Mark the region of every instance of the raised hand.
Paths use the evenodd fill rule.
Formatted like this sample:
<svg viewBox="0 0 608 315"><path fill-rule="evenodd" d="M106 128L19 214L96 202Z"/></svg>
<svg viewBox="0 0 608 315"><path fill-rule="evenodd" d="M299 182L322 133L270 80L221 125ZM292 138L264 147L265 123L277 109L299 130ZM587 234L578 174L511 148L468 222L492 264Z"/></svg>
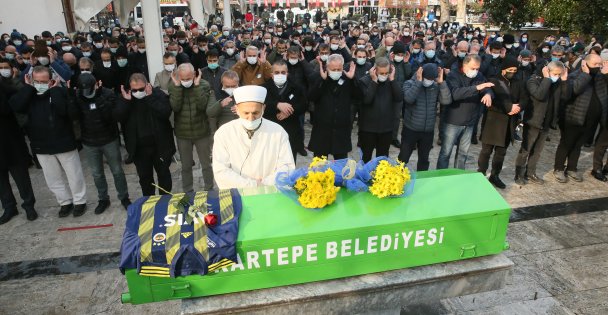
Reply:
<svg viewBox="0 0 608 315"><path fill-rule="evenodd" d="M544 78L550 78L549 70L547 66L544 66L542 69L542 74Z"/></svg>
<svg viewBox="0 0 608 315"><path fill-rule="evenodd" d="M122 96L125 100L129 100L130 101L132 97L130 92L125 91L124 86L125 85L121 85L121 92Z"/></svg>
<svg viewBox="0 0 608 315"><path fill-rule="evenodd" d="M394 65L391 64L389 77L389 81L393 81L395 78L395 71L396 73Z"/></svg>
<svg viewBox="0 0 608 315"><path fill-rule="evenodd" d="M245 54L244 50L243 52L242 50L239 54L240 57L238 62L243 63L246 61Z"/></svg>
<svg viewBox="0 0 608 315"><path fill-rule="evenodd" d="M587 65L586 61L584 60L582 60L581 65L581 70L586 73L588 74L590 73L589 68Z"/></svg>
<svg viewBox="0 0 608 315"><path fill-rule="evenodd" d="M225 107L229 105L232 101L233 100L232 97L225 97L227 98L223 99L220 103L222 107Z"/></svg>
<svg viewBox="0 0 608 315"><path fill-rule="evenodd" d="M409 62L410 57L411 55L409 51L406 51L404 55L404 60L402 61L406 63Z"/></svg>
<svg viewBox="0 0 608 315"><path fill-rule="evenodd" d="M259 54L259 55L258 59L261 64L265 63L266 61L266 53L264 49L262 49Z"/></svg>
<svg viewBox="0 0 608 315"><path fill-rule="evenodd" d="M352 79L354 78L355 73L355 69L356 69L355 65L353 61L351 61L350 64L349 71L347 72L343 70L343 71L347 77L347 78Z"/></svg>
<svg viewBox="0 0 608 315"><path fill-rule="evenodd" d="M198 71L198 75L194 80L194 85L197 86L199 85L202 77L202 69L199 69Z"/></svg>
<svg viewBox="0 0 608 315"><path fill-rule="evenodd" d="M152 89L153 91L152 85L149 83L148 82L145 89L146 95L147 96L148 96L152 94Z"/></svg>
<svg viewBox="0 0 608 315"><path fill-rule="evenodd" d="M476 86L477 90L480 91L486 88L489 88L494 87L494 84L489 82L485 82L487 83L483 83Z"/></svg>
<svg viewBox="0 0 608 315"><path fill-rule="evenodd" d="M320 75L323 80L326 80L327 78L327 71L325 71L325 70L322 63L319 56L318 58L317 56L319 63L319 69Z"/></svg>
<svg viewBox="0 0 608 315"><path fill-rule="evenodd" d="M443 82L444 73L444 69L440 67L438 67L438 76L436 80L437 83L439 84Z"/></svg>
<svg viewBox="0 0 608 315"><path fill-rule="evenodd" d="M177 71L173 71L170 76L173 83L176 87L179 87L181 84L179 80L177 78Z"/></svg>
<svg viewBox="0 0 608 315"><path fill-rule="evenodd" d="M29 85L32 85L31 74L26 74L24 77L24 82Z"/></svg>
<svg viewBox="0 0 608 315"><path fill-rule="evenodd" d="M563 82L567 81L568 77L568 69L566 68L564 68L564 71L562 73L561 77L560 77Z"/></svg>
<svg viewBox="0 0 608 315"><path fill-rule="evenodd" d="M378 78L377 75L377 71L375 66L373 66L369 71L370 79L371 77L372 81L377 82Z"/></svg>
<svg viewBox="0 0 608 315"><path fill-rule="evenodd" d="M423 80L423 75L422 77L423 72L423 68L421 67L420 66L416 72L416 80L422 82Z"/></svg>
<svg viewBox="0 0 608 315"><path fill-rule="evenodd" d="M601 73L605 75L608 74L608 60L604 61L603 61L601 69Z"/></svg>

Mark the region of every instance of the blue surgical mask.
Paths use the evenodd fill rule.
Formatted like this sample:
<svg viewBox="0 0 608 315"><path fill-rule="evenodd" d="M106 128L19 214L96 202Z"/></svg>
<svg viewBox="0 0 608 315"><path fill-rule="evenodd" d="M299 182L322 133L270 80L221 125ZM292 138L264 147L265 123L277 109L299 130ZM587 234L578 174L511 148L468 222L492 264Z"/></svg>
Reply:
<svg viewBox="0 0 608 315"><path fill-rule="evenodd" d="M215 63L209 63L208 66L209 69L214 70L218 68L219 64L217 62Z"/></svg>
<svg viewBox="0 0 608 315"><path fill-rule="evenodd" d="M553 77L555 76L550 76L550 78L552 82L552 83L556 83L559 79L559 76Z"/></svg>
<svg viewBox="0 0 608 315"><path fill-rule="evenodd" d="M425 56L430 59L434 58L435 54L435 50L428 50L426 51L425 52Z"/></svg>
<svg viewBox="0 0 608 315"><path fill-rule="evenodd" d="M551 59L551 61L560 61L561 58L552 56Z"/></svg>

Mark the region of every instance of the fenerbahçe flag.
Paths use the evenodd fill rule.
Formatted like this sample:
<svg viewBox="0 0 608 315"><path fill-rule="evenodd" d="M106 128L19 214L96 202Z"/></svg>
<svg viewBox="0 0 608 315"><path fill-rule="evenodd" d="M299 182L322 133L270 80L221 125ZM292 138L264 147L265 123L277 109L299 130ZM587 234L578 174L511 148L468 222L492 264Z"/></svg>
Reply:
<svg viewBox="0 0 608 315"><path fill-rule="evenodd" d="M236 189L224 190L188 194L189 203L198 209L203 208L217 216L217 224L208 227L204 221L204 213L196 211L193 218L186 218L179 203L185 194L142 197L133 203L128 210L128 216L121 246L121 271L132 268L137 268L139 274L143 276L172 277L196 274L204 275L237 262L236 249L239 217L242 209L241 197Z"/></svg>

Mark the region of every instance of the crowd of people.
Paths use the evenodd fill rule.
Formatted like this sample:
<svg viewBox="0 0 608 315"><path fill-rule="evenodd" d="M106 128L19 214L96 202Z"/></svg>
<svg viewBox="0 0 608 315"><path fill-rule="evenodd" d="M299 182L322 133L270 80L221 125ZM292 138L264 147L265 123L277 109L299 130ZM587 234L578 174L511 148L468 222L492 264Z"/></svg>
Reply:
<svg viewBox="0 0 608 315"><path fill-rule="evenodd" d="M561 130L552 176L561 183L584 180L578 165L582 145L595 145L591 175L601 181L607 181L608 167L602 162L608 143L608 49L599 35L587 43L550 35L536 47L532 47L527 33L503 34L477 27L432 23L387 23L383 26L329 21L322 15L289 20L282 14L275 23L251 18L228 25L211 24L208 28L193 22L188 29L165 23L163 71L149 74L144 30L139 26L71 34L44 32L30 37L15 30L0 37L0 192L4 213L0 218L1 225L19 213L9 179L9 173L17 186L28 220L36 220L35 197L27 168L34 165L42 169L47 184L60 206L59 217L80 216L86 211L86 185L79 150L86 160L99 196L95 214L103 213L111 204L103 163L110 167L119 202L126 208L131 203L122 163L134 163L143 195L161 193L174 189L169 167L177 155L181 161L182 192L193 191L194 148L200 161L205 191L215 188L212 163L229 163L212 160L213 135L220 126L245 115L236 111L233 91L239 86L258 85L267 88L263 118L279 124L288 133L292 156L312 154L342 159L359 146L364 163L376 156L389 155L390 145L400 148L398 159L407 163L417 150L417 171L429 170L429 155L437 131L440 148L436 169L448 168L453 155L455 168L466 168L470 145L482 142L476 170L489 175L489 181L498 188L507 187L499 177L507 149L519 142L515 181L519 185L544 183L536 168L550 129ZM263 119L242 119L249 138L259 128ZM310 139L305 139L304 126L307 112L312 126ZM356 146L350 141L353 127L359 128ZM123 161L120 150L123 144L128 154ZM521 136L517 131L519 124L523 125Z"/></svg>

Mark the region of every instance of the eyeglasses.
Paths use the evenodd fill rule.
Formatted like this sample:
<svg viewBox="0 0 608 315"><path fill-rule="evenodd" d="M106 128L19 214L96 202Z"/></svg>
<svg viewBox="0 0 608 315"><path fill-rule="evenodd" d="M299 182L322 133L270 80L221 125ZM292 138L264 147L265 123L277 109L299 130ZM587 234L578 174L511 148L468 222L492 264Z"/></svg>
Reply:
<svg viewBox="0 0 608 315"><path fill-rule="evenodd" d="M136 89L131 89L131 92L141 92L145 91L146 87L142 87L144 88Z"/></svg>
<svg viewBox="0 0 608 315"><path fill-rule="evenodd" d="M91 71L91 69L89 68L84 68L79 70L82 72L85 71Z"/></svg>

